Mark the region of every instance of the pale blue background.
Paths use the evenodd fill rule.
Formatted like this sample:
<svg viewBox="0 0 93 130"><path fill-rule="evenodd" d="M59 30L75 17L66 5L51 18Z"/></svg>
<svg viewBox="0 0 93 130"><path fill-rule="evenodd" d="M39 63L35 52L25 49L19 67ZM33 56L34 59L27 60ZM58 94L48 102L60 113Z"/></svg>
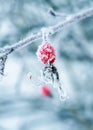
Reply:
<svg viewBox="0 0 93 130"><path fill-rule="evenodd" d="M42 82L40 80L40 69L44 66L37 60L36 53L37 47L41 44L42 40L39 40L36 42L11 54L8 58L5 69L5 76L1 82L0 80L0 130L93 130L93 15L89 18L85 19L80 22L72 24L68 26L64 27L64 29L50 37L50 40L53 44L56 50L57 58L55 65L58 69L63 85L66 89L69 95L70 99L62 103L59 99L59 95L56 89L51 86L49 86L53 94L53 98L44 97L41 93L39 86ZM62 18L55 18L49 15L48 12L49 8L53 8L55 11L70 14L76 13L89 8L93 7L93 0L0 0L0 46L3 47L3 46L13 44L18 41L33 33L37 32L43 27L54 25L63 20ZM32 80L30 81L27 76L28 72L31 72L32 76Z"/></svg>

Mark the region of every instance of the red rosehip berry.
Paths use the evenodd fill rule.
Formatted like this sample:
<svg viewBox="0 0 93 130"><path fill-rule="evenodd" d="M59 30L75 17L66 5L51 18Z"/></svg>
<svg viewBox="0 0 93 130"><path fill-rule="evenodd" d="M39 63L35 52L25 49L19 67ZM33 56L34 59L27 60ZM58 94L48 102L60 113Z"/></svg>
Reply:
<svg viewBox="0 0 93 130"><path fill-rule="evenodd" d="M53 63L55 61L56 57L55 50L53 46L47 41L46 42L40 45L37 51L37 55L38 59L42 61L44 64L48 62Z"/></svg>
<svg viewBox="0 0 93 130"><path fill-rule="evenodd" d="M44 96L47 96L51 97L52 96L51 91L46 85L44 85L41 87L41 91Z"/></svg>

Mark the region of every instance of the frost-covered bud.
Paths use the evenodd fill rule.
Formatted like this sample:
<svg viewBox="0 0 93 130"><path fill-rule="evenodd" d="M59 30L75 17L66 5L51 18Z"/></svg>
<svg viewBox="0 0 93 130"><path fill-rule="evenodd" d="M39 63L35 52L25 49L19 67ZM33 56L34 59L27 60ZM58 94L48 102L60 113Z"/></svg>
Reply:
<svg viewBox="0 0 93 130"><path fill-rule="evenodd" d="M37 55L38 59L44 63L45 64L49 62L52 63L54 63L55 59L56 59L55 50L53 46L47 41L46 42L40 45L37 51Z"/></svg>

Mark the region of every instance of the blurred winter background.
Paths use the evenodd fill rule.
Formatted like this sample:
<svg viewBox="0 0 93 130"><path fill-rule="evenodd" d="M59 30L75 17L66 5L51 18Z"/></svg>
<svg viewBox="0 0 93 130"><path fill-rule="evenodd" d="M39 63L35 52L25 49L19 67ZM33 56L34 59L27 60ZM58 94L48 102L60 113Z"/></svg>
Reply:
<svg viewBox="0 0 93 130"><path fill-rule="evenodd" d="M55 88L50 85L49 87L53 96L52 98L42 95L39 85L43 83L40 80L40 71L43 66L37 59L36 54L37 47L41 44L42 40L38 40L38 41L11 54L8 59L6 64L5 71L5 75L4 79L0 83L0 130L80 130L78 129L87 130L93 130L93 16L92 16L77 23L72 24L68 26L64 27L64 29L54 35L50 37L50 40L56 48L57 58L55 65L58 69L62 81L63 87L65 87L68 92L70 99L63 102L59 100L59 94ZM52 8L56 11L65 13L69 14L76 13L89 8L93 7L93 0L0 0L0 47L13 44L29 35L38 31L43 27L54 25L63 20L62 18L54 18L48 13L48 9ZM32 76L31 81L27 76L28 72L30 72Z"/></svg>

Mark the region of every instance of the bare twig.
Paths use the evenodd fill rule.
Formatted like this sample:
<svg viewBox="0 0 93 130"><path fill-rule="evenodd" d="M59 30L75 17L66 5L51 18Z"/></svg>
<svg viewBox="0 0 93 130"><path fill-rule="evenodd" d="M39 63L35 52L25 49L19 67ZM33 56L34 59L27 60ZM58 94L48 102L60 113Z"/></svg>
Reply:
<svg viewBox="0 0 93 130"><path fill-rule="evenodd" d="M68 15L64 13L58 13L56 12L52 9L50 9L49 12L53 17L59 17L66 18Z"/></svg>

